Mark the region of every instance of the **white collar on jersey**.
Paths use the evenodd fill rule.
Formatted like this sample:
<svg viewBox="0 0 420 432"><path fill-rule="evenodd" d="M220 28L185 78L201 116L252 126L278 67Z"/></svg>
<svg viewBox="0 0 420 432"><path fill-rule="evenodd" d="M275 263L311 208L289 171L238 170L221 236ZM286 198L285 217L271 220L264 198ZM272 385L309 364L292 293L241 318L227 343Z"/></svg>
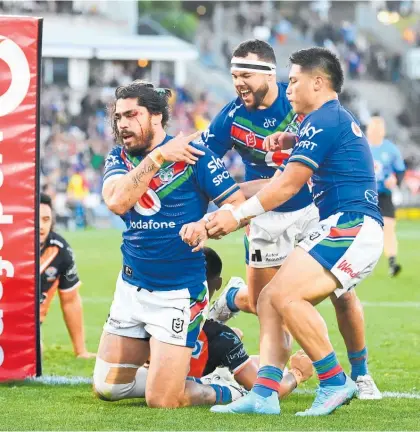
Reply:
<svg viewBox="0 0 420 432"><path fill-rule="evenodd" d="M254 72L266 74L276 74L276 66L275 64L262 61L258 60L251 60L237 57L233 57L231 61L231 72L236 71L250 72Z"/></svg>

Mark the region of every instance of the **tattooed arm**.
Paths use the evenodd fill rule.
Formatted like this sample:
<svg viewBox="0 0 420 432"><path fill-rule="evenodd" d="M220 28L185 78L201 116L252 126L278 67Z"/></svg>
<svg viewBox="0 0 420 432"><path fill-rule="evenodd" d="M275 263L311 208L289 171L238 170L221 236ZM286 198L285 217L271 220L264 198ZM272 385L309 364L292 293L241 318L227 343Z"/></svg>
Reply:
<svg viewBox="0 0 420 432"><path fill-rule="evenodd" d="M104 181L102 193L105 203L112 212L118 215L122 215L128 212L135 204L140 197L148 190L148 186L153 177L158 171L160 167L165 161L170 162L175 162L182 161L192 165L196 163L198 159L204 152L189 144L199 136L200 132L196 132L186 136L179 134L160 147L155 149L145 157L137 167L131 171L124 174L118 169L115 170L115 175L110 176Z"/></svg>
<svg viewBox="0 0 420 432"><path fill-rule="evenodd" d="M147 191L149 183L159 169L159 162L157 163L149 157L145 157L137 167L128 173L111 177L104 182L102 193L105 203L112 212L118 215L122 215L131 209L142 195Z"/></svg>

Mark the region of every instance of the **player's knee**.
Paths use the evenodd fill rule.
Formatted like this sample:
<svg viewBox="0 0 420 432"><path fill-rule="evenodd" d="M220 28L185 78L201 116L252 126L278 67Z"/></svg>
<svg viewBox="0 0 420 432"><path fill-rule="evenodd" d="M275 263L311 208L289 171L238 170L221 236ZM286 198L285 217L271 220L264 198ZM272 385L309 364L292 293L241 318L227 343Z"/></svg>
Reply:
<svg viewBox="0 0 420 432"><path fill-rule="evenodd" d="M95 395L100 399L106 401L117 401L126 398L129 394L135 383L135 378L136 368L118 367L97 357L94 371L93 384L93 390Z"/></svg>
<svg viewBox="0 0 420 432"><path fill-rule="evenodd" d="M287 315L295 313L295 309L297 304L301 299L295 295L286 293L285 294L280 296L276 299L277 305L277 307L281 314L286 317Z"/></svg>
<svg viewBox="0 0 420 432"><path fill-rule="evenodd" d="M269 284L262 290L255 302L255 313L258 314L261 312L263 312L269 307L273 304L273 298L274 290L272 289L270 284Z"/></svg>
<svg viewBox="0 0 420 432"><path fill-rule="evenodd" d="M354 307L357 300L355 296L352 292L347 292L342 295L338 298L336 298L333 294L333 299L332 301L336 310L340 312L346 312L352 308L353 307Z"/></svg>

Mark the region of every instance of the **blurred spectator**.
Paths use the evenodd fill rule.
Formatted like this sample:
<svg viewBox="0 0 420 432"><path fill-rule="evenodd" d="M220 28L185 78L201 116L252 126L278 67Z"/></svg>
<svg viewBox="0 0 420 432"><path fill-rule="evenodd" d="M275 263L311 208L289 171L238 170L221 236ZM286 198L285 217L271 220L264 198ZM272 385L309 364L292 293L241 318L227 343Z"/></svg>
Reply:
<svg viewBox="0 0 420 432"><path fill-rule="evenodd" d="M102 173L105 157L114 144L109 124L107 107L113 99L115 87L134 78L137 66L122 62L113 62L114 71L109 70L106 79L103 75L99 81L94 81L85 93L77 93L67 88L60 88L56 86L44 86L41 101L41 134L42 158L41 165L42 185L54 199L58 223L69 229L82 229L91 224L104 226L114 222L103 205L101 196L102 182ZM184 88L174 88L171 103L171 118L168 129L168 134L174 134L179 132L190 133L196 130L204 130L208 127L211 109L206 92L194 95ZM161 81L160 86L169 88L173 87L169 77Z"/></svg>
<svg viewBox="0 0 420 432"><path fill-rule="evenodd" d="M67 189L68 201L69 205L73 210L73 218L75 222L77 228L81 229L86 227L86 218L85 205L84 201L87 197L89 193L89 188L83 173L84 168L80 164L75 168L75 172L71 176L69 180Z"/></svg>

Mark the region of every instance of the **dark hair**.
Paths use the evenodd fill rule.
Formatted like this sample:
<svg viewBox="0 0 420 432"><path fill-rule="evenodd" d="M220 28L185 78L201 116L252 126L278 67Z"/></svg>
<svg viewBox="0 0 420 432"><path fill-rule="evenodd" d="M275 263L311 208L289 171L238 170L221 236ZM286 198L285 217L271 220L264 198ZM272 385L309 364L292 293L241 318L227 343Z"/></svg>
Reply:
<svg viewBox="0 0 420 432"><path fill-rule="evenodd" d="M45 193L41 193L40 196L40 204L45 204L49 206L52 210L52 201L51 197L47 194Z"/></svg>
<svg viewBox="0 0 420 432"><path fill-rule="evenodd" d="M340 93L343 85L344 79L343 69L337 56L327 49L318 47L312 47L314 48L304 49L294 52L289 59L292 64L301 66L302 71L311 71L319 68L327 75L335 92Z"/></svg>
<svg viewBox="0 0 420 432"><path fill-rule="evenodd" d="M271 45L264 41L256 39L252 40L248 40L243 42L236 47L233 52L232 57L238 57L242 58L246 57L250 53L256 54L260 60L276 64L276 59L274 51Z"/></svg>
<svg viewBox="0 0 420 432"><path fill-rule="evenodd" d="M220 276L222 271L222 261L220 257L217 252L212 249L208 247L204 247L203 251L205 256L206 262L206 279L209 280Z"/></svg>
<svg viewBox="0 0 420 432"><path fill-rule="evenodd" d="M146 108L151 115L162 114L162 127L166 126L169 119L169 103L168 101L172 94L171 90L162 88L155 88L153 84L145 81L137 80L127 85L117 87L115 91L115 100L110 110L110 118L114 137L116 141L119 141L119 135L115 116L116 102L120 99L137 98L137 103L138 105Z"/></svg>

